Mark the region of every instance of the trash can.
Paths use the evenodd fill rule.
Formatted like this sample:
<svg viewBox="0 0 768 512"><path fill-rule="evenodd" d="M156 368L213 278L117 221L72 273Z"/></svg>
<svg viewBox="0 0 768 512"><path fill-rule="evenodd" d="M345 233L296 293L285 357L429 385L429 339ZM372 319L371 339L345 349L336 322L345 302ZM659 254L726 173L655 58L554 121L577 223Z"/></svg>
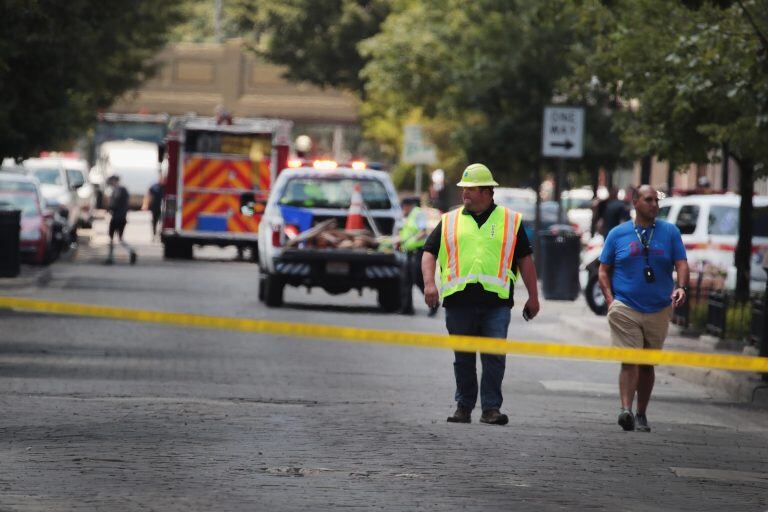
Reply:
<svg viewBox="0 0 768 512"><path fill-rule="evenodd" d="M541 282L543 297L550 300L576 300L580 294L579 271L581 244L580 238L570 226L554 226L547 230L539 233L541 254L540 258Z"/></svg>
<svg viewBox="0 0 768 512"><path fill-rule="evenodd" d="M20 273L20 231L21 211L17 210L0 210L0 277L17 277Z"/></svg>

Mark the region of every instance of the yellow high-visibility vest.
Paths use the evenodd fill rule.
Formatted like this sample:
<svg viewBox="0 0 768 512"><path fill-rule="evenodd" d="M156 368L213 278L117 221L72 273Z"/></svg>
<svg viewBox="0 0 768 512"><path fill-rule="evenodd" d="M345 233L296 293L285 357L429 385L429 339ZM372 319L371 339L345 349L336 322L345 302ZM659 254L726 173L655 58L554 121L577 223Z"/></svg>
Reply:
<svg viewBox="0 0 768 512"><path fill-rule="evenodd" d="M422 230L419 227L417 220L419 217L424 215L420 207L413 207L399 233L401 247L403 251L408 252L416 251L424 246L426 239L418 237Z"/></svg>
<svg viewBox="0 0 768 512"><path fill-rule="evenodd" d="M486 291L495 293L502 299L509 298L510 284L516 281L517 273L513 274L510 269L517 241L517 234L522 222L521 214L498 205L480 228L472 216L463 214L463 207L442 215L441 244L438 255L441 279L441 298L463 290L469 283L480 283Z"/></svg>

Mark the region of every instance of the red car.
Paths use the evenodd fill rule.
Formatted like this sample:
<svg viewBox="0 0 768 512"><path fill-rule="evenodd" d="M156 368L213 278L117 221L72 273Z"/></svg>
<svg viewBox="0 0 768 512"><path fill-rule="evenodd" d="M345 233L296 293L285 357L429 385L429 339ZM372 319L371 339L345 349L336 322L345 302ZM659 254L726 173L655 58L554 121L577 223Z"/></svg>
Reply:
<svg viewBox="0 0 768 512"><path fill-rule="evenodd" d="M35 264L49 264L54 254L53 247L53 231L54 213L44 209L38 184L34 178L6 172L0 174L0 209L7 210L21 210L20 248L22 259Z"/></svg>

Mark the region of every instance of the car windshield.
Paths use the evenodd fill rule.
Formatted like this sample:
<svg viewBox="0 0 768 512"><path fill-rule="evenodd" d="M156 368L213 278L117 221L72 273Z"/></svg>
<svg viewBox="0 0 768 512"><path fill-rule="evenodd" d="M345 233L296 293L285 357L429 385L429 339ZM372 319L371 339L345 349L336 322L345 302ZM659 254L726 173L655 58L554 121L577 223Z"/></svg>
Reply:
<svg viewBox="0 0 768 512"><path fill-rule="evenodd" d="M0 179L0 191L22 191L34 193L36 192L36 187L34 183L27 181L5 180Z"/></svg>
<svg viewBox="0 0 768 512"><path fill-rule="evenodd" d="M304 178L294 178L288 181L281 197L278 201L280 205L322 208L349 208L354 185L359 184L363 201L367 208L373 210L386 210L392 207L387 190L381 182L369 179L353 179L349 178L323 179L306 177Z"/></svg>
<svg viewBox="0 0 768 512"><path fill-rule="evenodd" d="M739 209L735 206L723 206L715 205L710 208L708 233L712 235L738 235L739 223ZM753 236L764 237L768 237L768 207L754 207L752 217L753 223L752 227L753 231Z"/></svg>
<svg viewBox="0 0 768 512"><path fill-rule="evenodd" d="M35 195L27 193L18 193L14 194L8 193L0 193L0 210L21 210L24 217L31 217L39 214L37 199Z"/></svg>
<svg viewBox="0 0 768 512"><path fill-rule="evenodd" d="M59 185L63 185L60 173L58 169L35 169L32 174L42 183L46 184Z"/></svg>

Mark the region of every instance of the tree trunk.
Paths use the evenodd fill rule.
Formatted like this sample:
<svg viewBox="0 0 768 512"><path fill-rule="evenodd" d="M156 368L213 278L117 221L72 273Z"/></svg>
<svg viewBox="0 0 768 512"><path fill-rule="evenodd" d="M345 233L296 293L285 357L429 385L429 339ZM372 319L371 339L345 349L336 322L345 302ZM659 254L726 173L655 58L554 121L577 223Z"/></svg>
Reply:
<svg viewBox="0 0 768 512"><path fill-rule="evenodd" d="M651 177L652 159L652 155L644 155L641 160L641 168L640 181L639 185L650 184Z"/></svg>
<svg viewBox="0 0 768 512"><path fill-rule="evenodd" d="M751 160L739 159L740 173L739 185L741 200L739 211L739 236L735 253L735 264L737 272L736 279L736 299L741 302L749 300L749 292L752 245L752 223L754 184L754 164Z"/></svg>

